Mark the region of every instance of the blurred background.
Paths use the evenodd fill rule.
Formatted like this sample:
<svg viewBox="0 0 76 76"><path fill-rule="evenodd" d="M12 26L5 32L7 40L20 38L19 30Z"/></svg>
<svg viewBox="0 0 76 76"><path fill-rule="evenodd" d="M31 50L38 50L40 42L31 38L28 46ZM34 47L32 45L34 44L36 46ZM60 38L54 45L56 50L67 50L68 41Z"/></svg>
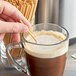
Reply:
<svg viewBox="0 0 76 76"><path fill-rule="evenodd" d="M36 11L34 15L32 21L31 19L31 23L32 25L40 23L48 23L46 22L57 24L64 27L69 31L70 37L70 45L71 45L69 49L69 53L66 66L64 74L64 76L76 76L76 60L72 58L71 57L72 54L75 53L76 53L76 43L75 45L76 41L76 0L38 0L38 5L37 3ZM17 76L24 76L25 74L18 71L12 67L10 67L10 66L5 53L7 52L5 50L7 49L2 49L2 47L0 47L1 55L3 55L3 59L0 55L0 76L14 76L12 75ZM9 2L12 0L5 0Z"/></svg>

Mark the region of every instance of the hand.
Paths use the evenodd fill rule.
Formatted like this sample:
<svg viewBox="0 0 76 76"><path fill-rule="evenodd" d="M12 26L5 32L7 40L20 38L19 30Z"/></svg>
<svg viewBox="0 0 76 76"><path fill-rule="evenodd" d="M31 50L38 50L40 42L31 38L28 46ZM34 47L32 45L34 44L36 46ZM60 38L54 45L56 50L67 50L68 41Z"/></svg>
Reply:
<svg viewBox="0 0 76 76"><path fill-rule="evenodd" d="M31 26L29 22L21 13L21 11L20 13L18 9L17 9L9 3L5 1L0 1L0 41L3 40L3 39L5 35L5 33L12 33L13 41L18 42L20 41L20 37L19 33L21 32L25 32L29 29L27 28L31 28L29 27ZM19 20L21 20L25 23L23 24L19 23Z"/></svg>

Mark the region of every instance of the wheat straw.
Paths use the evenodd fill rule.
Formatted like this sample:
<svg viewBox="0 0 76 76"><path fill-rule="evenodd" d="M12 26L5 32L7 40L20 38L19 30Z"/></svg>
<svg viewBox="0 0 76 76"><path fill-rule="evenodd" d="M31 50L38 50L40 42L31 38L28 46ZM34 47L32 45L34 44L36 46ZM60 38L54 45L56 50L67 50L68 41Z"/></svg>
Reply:
<svg viewBox="0 0 76 76"><path fill-rule="evenodd" d="M35 41L37 44L37 41L33 34L28 30L28 32L30 35ZM19 21L24 24L22 20Z"/></svg>

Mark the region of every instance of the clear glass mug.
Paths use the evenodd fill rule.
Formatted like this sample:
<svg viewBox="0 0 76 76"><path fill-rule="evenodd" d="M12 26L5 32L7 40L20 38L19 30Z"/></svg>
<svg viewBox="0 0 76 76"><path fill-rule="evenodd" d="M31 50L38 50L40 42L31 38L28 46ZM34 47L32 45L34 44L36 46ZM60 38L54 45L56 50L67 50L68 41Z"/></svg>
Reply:
<svg viewBox="0 0 76 76"><path fill-rule="evenodd" d="M9 61L16 69L25 73L26 75L31 76L63 76L63 74L65 66L67 56L68 48L69 40L69 36L68 31L64 28L58 25L49 23L44 23L40 24L37 24L32 27L34 32L37 31L37 32L40 31L44 30L45 31L50 31L50 30L59 32L63 34L66 38L63 40L57 43L51 44L46 44L48 45L44 44L36 43L28 41L25 36L25 33L23 33L22 37L22 41L19 43L12 43L7 46L7 48L6 53ZM37 51L34 53L32 53L33 49L30 53L29 51L31 50L26 48L26 44L31 44L29 45L37 46L39 48L43 47L44 48L48 48L44 50L46 50L50 48L50 53L48 50L43 56L42 52L43 53L42 51L40 56L38 51ZM21 59L23 60L19 60L19 58L17 59L16 57L16 59L12 57L10 53L11 49L14 49L12 48L17 49L15 48L24 49L24 55ZM60 49L61 44L62 46ZM53 51L51 50L54 49ZM55 48L56 46L56 50Z"/></svg>

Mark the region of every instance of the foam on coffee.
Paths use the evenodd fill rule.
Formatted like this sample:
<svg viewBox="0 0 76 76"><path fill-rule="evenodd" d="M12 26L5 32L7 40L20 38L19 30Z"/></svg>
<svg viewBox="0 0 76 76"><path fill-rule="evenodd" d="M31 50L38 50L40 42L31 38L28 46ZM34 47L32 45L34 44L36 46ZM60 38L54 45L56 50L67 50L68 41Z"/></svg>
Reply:
<svg viewBox="0 0 76 76"><path fill-rule="evenodd" d="M27 43L25 43L27 44L23 46L25 46L25 51L29 54L36 57L41 58L52 58L65 54L68 50L68 41L67 41L65 42L64 42L60 44L51 46L47 46L35 45ZM62 33L54 31L39 31L41 32L36 32L32 33L36 36L36 38L39 44L50 45L58 43L62 41L66 38ZM35 42L29 35L27 38L28 41L35 43Z"/></svg>

